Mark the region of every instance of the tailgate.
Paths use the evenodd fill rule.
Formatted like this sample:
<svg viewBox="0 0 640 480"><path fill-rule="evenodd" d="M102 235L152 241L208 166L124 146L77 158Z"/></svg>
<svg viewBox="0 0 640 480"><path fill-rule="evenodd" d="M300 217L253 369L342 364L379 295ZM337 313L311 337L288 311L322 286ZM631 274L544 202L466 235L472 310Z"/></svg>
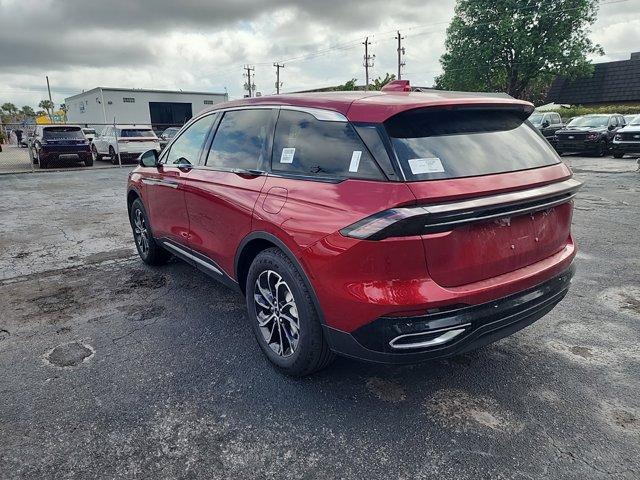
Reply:
<svg viewBox="0 0 640 480"><path fill-rule="evenodd" d="M571 179L541 187L459 201L423 206L427 213L425 217L425 231L422 236L429 275L439 284L446 287L453 287L475 282L513 271L540 261L563 249L569 240L572 215L572 199L580 185L577 181ZM415 194L420 192L419 184L408 184Z"/></svg>

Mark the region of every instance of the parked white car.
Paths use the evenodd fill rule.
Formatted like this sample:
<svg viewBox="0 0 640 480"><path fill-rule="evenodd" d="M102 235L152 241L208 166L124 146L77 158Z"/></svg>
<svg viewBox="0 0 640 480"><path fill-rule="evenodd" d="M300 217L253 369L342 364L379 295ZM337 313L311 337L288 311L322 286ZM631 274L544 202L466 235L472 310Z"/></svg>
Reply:
<svg viewBox="0 0 640 480"><path fill-rule="evenodd" d="M114 126L106 126L99 135L94 138L91 149L94 160L101 160L105 157L108 157L114 165L119 163L118 158L119 153L122 162L136 159L140 154L153 149L160 151L160 141L150 126L146 125L116 125Z"/></svg>
<svg viewBox="0 0 640 480"><path fill-rule="evenodd" d="M82 130L84 135L90 143L91 142L92 142L96 135L96 130L92 128L83 127Z"/></svg>

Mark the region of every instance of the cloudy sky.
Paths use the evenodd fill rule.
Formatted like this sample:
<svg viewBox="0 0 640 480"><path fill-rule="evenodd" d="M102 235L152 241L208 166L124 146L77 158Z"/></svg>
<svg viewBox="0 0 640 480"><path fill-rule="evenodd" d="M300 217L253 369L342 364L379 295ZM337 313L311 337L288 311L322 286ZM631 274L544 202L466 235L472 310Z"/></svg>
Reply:
<svg viewBox="0 0 640 480"><path fill-rule="evenodd" d="M68 96L96 86L191 90L228 93L232 99L243 95L243 64L255 65L255 83L258 91L267 94L275 92L275 60L286 64L281 76L285 92L343 83L352 77L364 82L362 62L364 37L368 35L376 58L372 74L376 76L396 71L395 30L399 28L405 37L406 57L405 75L413 84L430 86L440 70L438 59L443 52L446 28L453 14L454 0L372 0L352 2L345 0L241 0L225 1L199 0L0 0L0 104L9 101L19 105L36 105L46 94L45 75L49 75L55 104L59 104ZM604 47L606 55L595 61L626 59L631 51L640 51L640 0L601 0L598 22L592 27L592 39Z"/></svg>

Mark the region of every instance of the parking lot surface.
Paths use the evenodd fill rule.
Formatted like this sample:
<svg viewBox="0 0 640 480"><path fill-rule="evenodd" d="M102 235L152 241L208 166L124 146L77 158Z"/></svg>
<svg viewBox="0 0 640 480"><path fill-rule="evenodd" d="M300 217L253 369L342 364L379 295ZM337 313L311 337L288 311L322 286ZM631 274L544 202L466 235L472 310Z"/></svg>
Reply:
<svg viewBox="0 0 640 480"><path fill-rule="evenodd" d="M299 381L274 372L260 351L245 318L244 299L178 260L158 269L145 266L136 258L126 214L125 185L128 168L0 176L0 478L327 478L390 479L443 478L472 479L591 478L640 479L640 313L640 176L634 159L564 157L584 186L576 201L574 232L580 249L577 272L570 294L549 315L517 334L482 349L455 358L406 367L390 367L339 359L327 370Z"/></svg>

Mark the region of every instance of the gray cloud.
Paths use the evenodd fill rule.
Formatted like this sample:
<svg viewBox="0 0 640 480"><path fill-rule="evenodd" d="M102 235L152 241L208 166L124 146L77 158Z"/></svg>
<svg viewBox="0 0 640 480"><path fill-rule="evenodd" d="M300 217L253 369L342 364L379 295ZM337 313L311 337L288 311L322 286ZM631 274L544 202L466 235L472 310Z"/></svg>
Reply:
<svg viewBox="0 0 640 480"><path fill-rule="evenodd" d="M273 91L273 60L297 59L287 63L282 78L288 91L340 83L354 77L363 80L361 37L371 35L372 50L377 56L372 76L395 71L395 43L392 30L401 27L405 38L407 70L415 84L430 85L439 68L438 58L443 53L445 30L453 12L454 0L370 0L366 2L338 0L241 0L218 2L207 0L116 0L97 2L82 0L0 0L0 100L26 103L42 97L42 79L46 73L54 80L54 95L59 97L98 85L149 88L176 88L220 91L226 86L233 97L242 95L242 63L256 64L255 80L259 90L266 94ZM638 50L640 2L630 1L602 6L592 37L603 46L609 55L605 59L626 57L625 51Z"/></svg>

